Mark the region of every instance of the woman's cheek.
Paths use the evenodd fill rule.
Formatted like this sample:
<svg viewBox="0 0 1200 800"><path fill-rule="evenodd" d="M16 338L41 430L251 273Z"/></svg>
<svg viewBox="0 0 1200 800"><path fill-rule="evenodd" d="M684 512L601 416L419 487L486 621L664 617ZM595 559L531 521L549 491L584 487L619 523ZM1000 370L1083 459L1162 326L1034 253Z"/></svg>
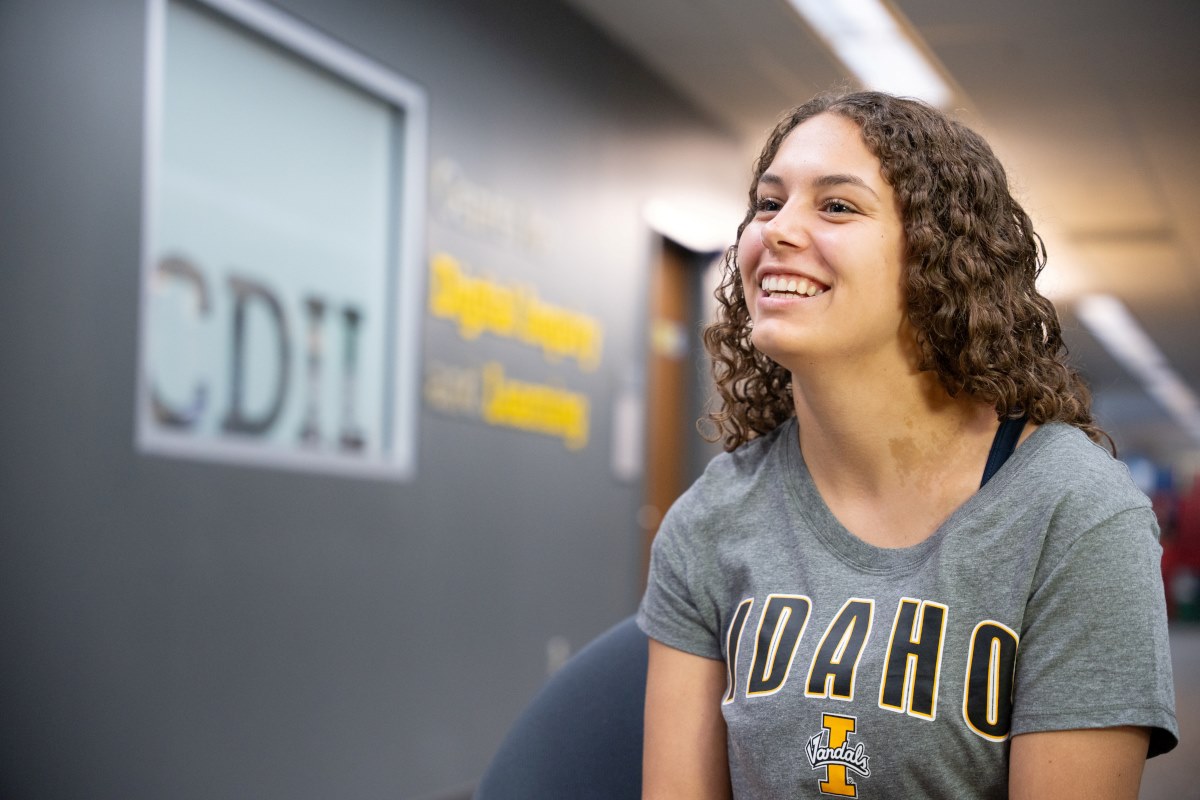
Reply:
<svg viewBox="0 0 1200 800"><path fill-rule="evenodd" d="M737 248L737 261L743 282L743 290L748 294L753 282L753 276L763 249L757 226L748 226L740 237Z"/></svg>

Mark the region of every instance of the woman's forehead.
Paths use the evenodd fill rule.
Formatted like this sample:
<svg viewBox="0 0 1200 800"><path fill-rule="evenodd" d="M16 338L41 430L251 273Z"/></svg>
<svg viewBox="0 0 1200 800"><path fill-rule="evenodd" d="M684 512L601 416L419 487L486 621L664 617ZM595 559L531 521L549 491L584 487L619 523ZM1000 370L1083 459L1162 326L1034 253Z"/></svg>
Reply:
<svg viewBox="0 0 1200 800"><path fill-rule="evenodd" d="M879 187L888 185L883 175L881 161L867 146L857 123L841 115L826 112L813 117L799 124L788 133L759 178L760 183L775 183L793 178L801 178L826 185L836 183L858 183L878 194Z"/></svg>

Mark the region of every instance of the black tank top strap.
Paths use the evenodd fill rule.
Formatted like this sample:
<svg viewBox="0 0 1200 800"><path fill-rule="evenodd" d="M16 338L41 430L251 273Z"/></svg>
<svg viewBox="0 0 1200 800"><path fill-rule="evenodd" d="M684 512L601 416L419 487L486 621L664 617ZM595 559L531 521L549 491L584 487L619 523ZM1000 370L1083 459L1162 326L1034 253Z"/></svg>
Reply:
<svg viewBox="0 0 1200 800"><path fill-rule="evenodd" d="M1022 432L1026 424L1026 418L1023 414L1020 418L1002 420L995 435L988 457L980 486L982 488L995 474L1013 453Z"/></svg>

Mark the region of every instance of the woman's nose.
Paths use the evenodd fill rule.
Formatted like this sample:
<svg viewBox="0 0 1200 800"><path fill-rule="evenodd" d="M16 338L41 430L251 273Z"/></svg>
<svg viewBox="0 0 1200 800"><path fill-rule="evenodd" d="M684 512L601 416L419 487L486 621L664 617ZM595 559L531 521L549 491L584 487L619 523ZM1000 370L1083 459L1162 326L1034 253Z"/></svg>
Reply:
<svg viewBox="0 0 1200 800"><path fill-rule="evenodd" d="M809 242L809 234L806 223L798 210L785 206L763 225L760 231L760 240L763 246L772 251L785 247L794 247L801 248L806 247Z"/></svg>

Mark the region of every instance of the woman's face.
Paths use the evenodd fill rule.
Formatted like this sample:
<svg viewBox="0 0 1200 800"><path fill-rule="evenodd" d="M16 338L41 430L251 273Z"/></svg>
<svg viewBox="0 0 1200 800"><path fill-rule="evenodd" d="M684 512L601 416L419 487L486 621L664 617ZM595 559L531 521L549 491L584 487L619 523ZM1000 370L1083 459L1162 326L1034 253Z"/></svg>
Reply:
<svg viewBox="0 0 1200 800"><path fill-rule="evenodd" d="M757 209L738 242L738 259L746 303L753 324L752 339L754 346L793 373L807 364L833 357L867 365L874 359L907 359L905 345L908 335L902 282L905 247L904 230L893 189L882 177L880 161L868 150L854 121L826 112L798 125L785 139L757 185Z"/></svg>

